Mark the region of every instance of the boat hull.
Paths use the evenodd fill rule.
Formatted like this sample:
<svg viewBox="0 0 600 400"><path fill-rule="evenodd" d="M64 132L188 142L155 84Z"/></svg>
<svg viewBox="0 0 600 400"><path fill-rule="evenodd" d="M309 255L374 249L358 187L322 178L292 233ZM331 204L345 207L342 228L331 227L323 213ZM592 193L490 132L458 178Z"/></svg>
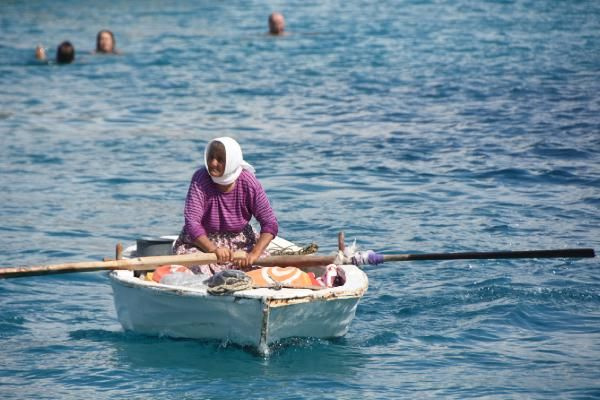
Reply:
<svg viewBox="0 0 600 400"><path fill-rule="evenodd" d="M196 289L157 284L134 277L132 271L114 271L109 274L118 318L125 330L145 334L178 338L209 339L256 347L262 352L267 351L268 345L286 338L299 337L331 338L345 336L355 315L357 306L368 285L366 275L355 266L343 266L348 279L344 286L320 290L296 289L285 288L278 290L262 288L241 291L226 295L210 295L203 289Z"/></svg>

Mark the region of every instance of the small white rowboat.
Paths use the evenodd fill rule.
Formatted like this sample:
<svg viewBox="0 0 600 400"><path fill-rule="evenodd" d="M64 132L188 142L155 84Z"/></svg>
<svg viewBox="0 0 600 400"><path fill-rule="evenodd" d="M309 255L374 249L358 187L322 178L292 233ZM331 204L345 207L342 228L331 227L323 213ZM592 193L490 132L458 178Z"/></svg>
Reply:
<svg viewBox="0 0 600 400"><path fill-rule="evenodd" d="M160 284L135 277L132 270L113 270L109 275L114 294L114 300L118 318L124 329L143 334L184 338L214 340L254 347L262 354L268 353L268 345L283 339L294 337L332 338L344 336L348 331L355 314L358 303L368 288L368 279L365 273L354 265L342 265L347 280L343 286L318 290L283 288L279 289L261 288L244 290L225 295L211 295L203 288L175 286ZM300 249L292 243L276 236L269 247L270 250L285 248ZM325 266L310 268L318 277L322 274ZM133 246L125 250L125 255L137 255Z"/></svg>

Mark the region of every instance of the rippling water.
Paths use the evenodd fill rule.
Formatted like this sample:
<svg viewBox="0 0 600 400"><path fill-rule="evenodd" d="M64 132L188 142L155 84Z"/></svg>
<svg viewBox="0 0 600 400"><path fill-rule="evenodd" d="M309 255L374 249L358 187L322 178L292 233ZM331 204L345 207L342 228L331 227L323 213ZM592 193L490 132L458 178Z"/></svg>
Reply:
<svg viewBox="0 0 600 400"><path fill-rule="evenodd" d="M390 253L544 249L600 246L600 3L593 1L357 1L322 2L201 2L115 1L104 4L88 1L1 2L0 7L0 223L2 266L44 264L101 259L112 254L116 242L179 232L186 188L208 138L227 134L238 138L270 197L281 224L281 235L302 245L315 241L325 254L335 249L337 232L343 230L362 247ZM442 398L600 398L600 284L597 259L525 259L394 263L366 268L371 284L347 336L335 341L297 340L274 347L271 357L261 358L244 349L213 343L145 337L123 332L116 318L110 286L104 273L74 274L0 281L0 397L5 398ZM78 50L74 65L41 65L33 60L34 45L44 43L52 56L57 43L69 38ZM111 28L124 55L112 57L90 55L98 29ZM285 14L290 35L278 39L265 36L267 14L276 8Z"/></svg>

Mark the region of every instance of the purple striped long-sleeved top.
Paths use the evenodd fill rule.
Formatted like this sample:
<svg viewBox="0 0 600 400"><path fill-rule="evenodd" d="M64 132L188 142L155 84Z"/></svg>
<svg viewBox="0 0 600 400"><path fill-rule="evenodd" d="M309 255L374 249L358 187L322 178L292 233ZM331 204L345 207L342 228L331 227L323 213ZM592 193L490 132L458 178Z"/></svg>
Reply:
<svg viewBox="0 0 600 400"><path fill-rule="evenodd" d="M248 171L243 170L231 191L226 193L219 191L206 169L202 168L195 172L191 181L186 200L184 212L185 223L184 230L194 240L199 236L211 233L222 233L227 232L240 233L254 215L261 227L260 233L270 233L276 237L278 230L278 223L263 187L254 175Z"/></svg>

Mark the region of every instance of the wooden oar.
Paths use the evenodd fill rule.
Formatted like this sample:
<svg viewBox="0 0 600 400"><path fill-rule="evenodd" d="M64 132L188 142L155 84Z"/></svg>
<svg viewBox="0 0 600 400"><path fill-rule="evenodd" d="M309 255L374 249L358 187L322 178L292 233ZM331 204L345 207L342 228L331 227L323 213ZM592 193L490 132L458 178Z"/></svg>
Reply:
<svg viewBox="0 0 600 400"><path fill-rule="evenodd" d="M28 266L0 268L0 279L17 277L107 270L152 270L159 266L168 264L193 265L217 263L216 255L209 253L196 253L194 254L163 256L141 257L129 259L121 259L109 261L87 262L80 262L39 266ZM545 250L515 251L484 252L442 253L408 254L402 254L382 255L384 261L448 260L461 259L496 259L519 258L580 258L595 257L595 251L590 248L575 248L573 249ZM307 255L292 255L288 256L272 256L259 259L255 264L262 266L284 266L311 267L327 265L335 261L336 255L325 256ZM243 257L243 252L235 254L235 257Z"/></svg>
<svg viewBox="0 0 600 400"><path fill-rule="evenodd" d="M0 268L0 279L17 277L79 272L86 272L108 270L135 270L139 271L152 270L159 266L171 264L184 265L196 265L217 263L216 255L211 253L196 253L192 254L143 257L105 261L80 262L35 266L23 266ZM332 263L336 256L272 256L259 259L254 265L267 266L290 266L305 267L326 265ZM234 258L246 256L244 252L235 252Z"/></svg>

